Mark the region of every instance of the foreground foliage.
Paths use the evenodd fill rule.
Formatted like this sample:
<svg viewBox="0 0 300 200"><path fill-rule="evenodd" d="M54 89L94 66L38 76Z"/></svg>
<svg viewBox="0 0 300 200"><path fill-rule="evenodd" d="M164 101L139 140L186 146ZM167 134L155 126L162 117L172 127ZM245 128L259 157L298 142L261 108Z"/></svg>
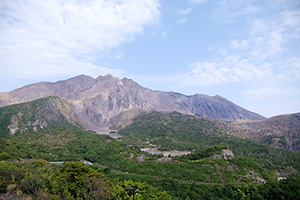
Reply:
<svg viewBox="0 0 300 200"><path fill-rule="evenodd" d="M2 192L17 192L25 198L26 196L35 199L123 199L125 200L130 199L131 194L124 189L127 187L135 187L136 199L171 199L169 195L165 192L157 189L145 183L129 181L108 180L103 174L96 171L84 164L79 162L68 162L60 166L55 166L41 160L32 163L18 164L12 164L8 162L0 163L1 188Z"/></svg>
<svg viewBox="0 0 300 200"><path fill-rule="evenodd" d="M164 200L175 199L267 199L297 199L300 194L300 176L289 176L286 180L278 181L271 181L265 184L257 185L250 185L242 184L238 185L232 184L206 184L163 178L158 179L153 176L149 176L130 174L122 174L111 172L106 176L102 173L96 172L102 170L98 167L97 171L86 165L79 162L68 162L60 166L55 166L43 160L39 160L31 163L15 164L8 162L4 162L0 163L0 192L11 192L18 193L21 198L44 199L121 199L127 200L131 199L132 194L124 189L127 187L132 187L136 188L135 195L135 199L160 199ZM172 198L165 192L163 190L167 191L172 194Z"/></svg>
<svg viewBox="0 0 300 200"><path fill-rule="evenodd" d="M278 181L276 180L268 182L265 184L256 185L252 184L209 184L176 180L167 178L157 179L151 176L134 175L126 174L115 174L111 173L111 178L117 177L121 180L126 180L130 179L136 181L146 181L150 184L154 186L162 189L166 191L171 195L173 200L192 199L196 200L201 199L224 199L228 200L232 199L239 200L261 200L266 199L275 200L282 200L286 199L291 200L298 199L300 194L300 176L290 175L286 180Z"/></svg>

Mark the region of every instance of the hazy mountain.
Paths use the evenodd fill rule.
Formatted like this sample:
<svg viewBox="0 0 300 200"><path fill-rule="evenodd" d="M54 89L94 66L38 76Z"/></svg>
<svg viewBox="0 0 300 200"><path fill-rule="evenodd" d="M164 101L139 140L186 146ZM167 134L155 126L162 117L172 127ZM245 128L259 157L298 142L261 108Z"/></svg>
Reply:
<svg viewBox="0 0 300 200"><path fill-rule="evenodd" d="M220 96L210 96L201 94L197 94L192 96L187 96L182 94L171 92L154 91L143 87L131 80L126 78L120 79L110 75L100 76L95 79L86 75L81 75L70 79L53 83L47 82L42 82L29 85L23 87L6 93L0 93L0 106L4 106L26 102L49 96L64 97L69 101L74 111L79 117L89 128L97 131L115 124L120 118L122 113L134 110L143 111L153 111L153 110L166 112L175 111L185 114L189 114L199 116L203 116L218 119L239 119L260 120L265 118L261 116L240 107Z"/></svg>

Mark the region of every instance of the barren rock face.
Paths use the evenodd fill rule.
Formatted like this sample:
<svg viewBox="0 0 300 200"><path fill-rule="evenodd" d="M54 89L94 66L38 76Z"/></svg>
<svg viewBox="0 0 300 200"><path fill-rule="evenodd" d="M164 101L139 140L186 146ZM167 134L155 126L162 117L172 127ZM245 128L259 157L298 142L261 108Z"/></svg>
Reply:
<svg viewBox="0 0 300 200"><path fill-rule="evenodd" d="M223 149L221 154L224 158L225 159L230 159L234 157L234 155L232 151L228 149Z"/></svg>
<svg viewBox="0 0 300 200"><path fill-rule="evenodd" d="M221 153L222 154L216 154L210 157L210 158L214 159L218 158L227 160L228 159L234 158L234 155L232 151L228 149L223 149Z"/></svg>
<svg viewBox="0 0 300 200"><path fill-rule="evenodd" d="M218 119L252 119L250 120L264 119L264 117L246 110L219 96L210 96L198 94L192 96L188 96L178 93L154 91L143 87L131 80L126 78L122 79L117 78L110 75L100 76L96 79L85 75L81 75L67 80L53 83L45 82L38 83L25 86L7 93L0 93L0 106L12 105L13 104L30 101L44 97L53 96L64 97L70 101L76 114L93 130L99 130L110 126L117 122L121 113L132 109L144 111L150 111L154 110L167 112L176 111L185 114L189 114L199 116L203 116Z"/></svg>

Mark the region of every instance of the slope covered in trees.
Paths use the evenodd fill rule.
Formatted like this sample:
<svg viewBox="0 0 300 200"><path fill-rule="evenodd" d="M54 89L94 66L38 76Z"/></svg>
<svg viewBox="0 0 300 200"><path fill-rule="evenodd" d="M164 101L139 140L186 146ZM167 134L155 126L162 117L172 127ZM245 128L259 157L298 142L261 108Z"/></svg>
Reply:
<svg viewBox="0 0 300 200"><path fill-rule="evenodd" d="M146 194L149 190L166 197L156 196L149 192L149 196L153 195L153 199L169 199L168 194L173 199L201 199L219 198L242 199L239 197L262 199L271 193L275 195L287 196L296 194L299 189L294 185L298 181L297 177L286 180L284 184L277 181L274 172L285 165L276 163L276 157L270 157L265 151L264 158L259 161L270 162L271 169L256 162L250 157L243 156L243 146L249 147L247 143L235 148L237 152L242 150L231 159L211 159L206 156L217 152L225 146L210 147L201 145L201 149L192 154L205 156L199 156L194 159L186 158L171 158L166 162L160 162L161 155L153 155L140 151L139 144L135 145L124 141L117 141L107 136L71 129L59 129L57 130L39 132L31 134L26 134L0 139L0 159L8 161L1 163L1 179L2 193L7 189L19 190L25 195L30 195L34 198L40 195L55 199L63 193L73 198L78 197L84 199L86 195L108 195L107 199L118 199L117 195L121 193L126 196L124 189L125 185L146 188L144 192L140 189L142 195L136 199L148 199ZM36 161L41 158L47 161L72 161L87 160L94 163L91 167L78 163L67 163L62 166L55 167L43 161ZM292 162L299 162L298 154L290 152L285 161L290 167ZM78 180L70 179L63 174L73 173L73 169L79 169ZM272 187L278 188L293 187L295 191L288 193L281 189L275 192ZM108 191L100 194L95 192L99 183L103 184L103 191ZM59 191L59 184L52 178L52 171L55 179L67 184ZM264 146L269 154L273 155L276 149ZM15 173L19 179L11 179L8 174ZM298 168L296 164L290 171L295 173ZM266 180L267 184L262 184L262 180ZM39 189L31 191L30 187ZM233 145L228 145L229 150ZM62 171L65 167L68 171ZM127 182L131 179L135 182ZM92 168L94 171L85 168ZM88 181L83 183L83 179ZM148 184L156 188L151 188ZM78 186L82 184L83 188ZM267 187L268 191L264 192ZM164 193L163 190L169 194Z"/></svg>
<svg viewBox="0 0 300 200"><path fill-rule="evenodd" d="M284 149L279 149L270 147L240 136L240 135L226 129L226 123L221 127L221 123L207 118L200 118L193 116L189 116L174 112L170 113L151 112L153 113L142 114L136 118L134 120L132 124L119 131L119 134L125 136L121 139L132 144L137 144L141 146L149 147L149 143L157 146L161 150L188 150L197 151L216 146L227 146L232 150L235 155L248 158L258 163L268 170L272 170L283 174L291 173L292 169L300 170L300 155Z"/></svg>
<svg viewBox="0 0 300 200"><path fill-rule="evenodd" d="M129 200L132 194L124 189L130 187L136 188L135 195L137 199L171 199L169 195L165 192L157 189L146 183L142 183L130 181L109 180L101 173L80 162L68 162L60 166L52 165L42 160L41 160L30 163L16 164L4 163L0 163L1 173L0 192L17 192L21 194L21 198L44 199L120 199Z"/></svg>
<svg viewBox="0 0 300 200"><path fill-rule="evenodd" d="M63 98L55 97L46 97L41 99L40 99L26 103L17 104L0 108L0 137L6 137L10 135L20 134L25 133L33 133L38 131L55 129L60 128L86 128L85 124L73 113L73 109L69 101Z"/></svg>

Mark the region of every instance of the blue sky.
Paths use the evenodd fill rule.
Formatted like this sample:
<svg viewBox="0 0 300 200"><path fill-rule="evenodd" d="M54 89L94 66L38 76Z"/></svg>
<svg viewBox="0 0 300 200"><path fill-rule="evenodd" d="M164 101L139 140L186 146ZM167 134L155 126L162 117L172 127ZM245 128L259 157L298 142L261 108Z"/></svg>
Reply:
<svg viewBox="0 0 300 200"><path fill-rule="evenodd" d="M127 77L148 88L155 90L180 92L189 96L196 93L222 96L242 107L268 117L280 114L300 112L300 0L263 0L259 1L243 0L88 0L75 1L71 0L1 0L0 5L0 92L6 92L31 83L43 81L56 81L70 78L77 75L84 74L95 77L109 73L120 78Z"/></svg>

